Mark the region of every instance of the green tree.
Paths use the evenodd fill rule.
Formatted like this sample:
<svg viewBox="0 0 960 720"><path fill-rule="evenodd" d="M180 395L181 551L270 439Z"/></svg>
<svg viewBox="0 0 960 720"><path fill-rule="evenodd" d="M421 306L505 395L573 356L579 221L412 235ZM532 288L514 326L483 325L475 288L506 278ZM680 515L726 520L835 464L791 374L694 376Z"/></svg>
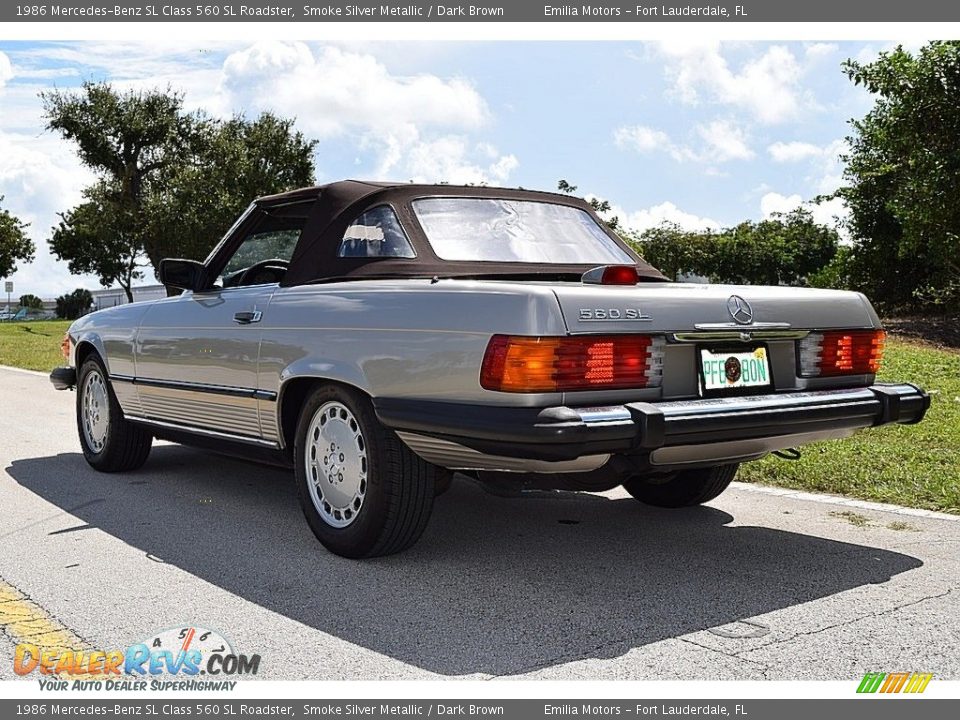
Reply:
<svg viewBox="0 0 960 720"><path fill-rule="evenodd" d="M31 294L25 294L20 297L19 303L21 307L32 309L42 309L43 303L42 299L35 295Z"/></svg>
<svg viewBox="0 0 960 720"><path fill-rule="evenodd" d="M807 210L798 209L786 214L776 214L762 222L749 221L718 231L707 230L696 232L685 231L673 224L666 223L628 238L645 258L669 277L676 279L688 274L706 277L715 282L774 285L802 285L832 261L839 246L839 237L834 229L817 224Z"/></svg>
<svg viewBox="0 0 960 720"><path fill-rule="evenodd" d="M93 297L90 291L81 288L75 290L71 293L59 296L56 300L56 313L59 318L73 320L89 312L93 304Z"/></svg>
<svg viewBox="0 0 960 720"><path fill-rule="evenodd" d="M84 202L61 215L57 227L53 228L49 246L56 256L67 261L70 272L76 274L96 274L102 286L119 285L124 291L129 302L133 302L132 285L143 276L143 268L150 264L144 260L142 232L131 223L132 217L121 209L124 204L119 190L104 180L84 190Z"/></svg>
<svg viewBox="0 0 960 720"><path fill-rule="evenodd" d="M847 60L843 71L855 83L875 96L874 106L863 119L851 121L850 151L846 155L845 186L838 192L850 209L848 225L854 245L849 271L852 285L865 291L889 309L932 302L960 306L960 285L958 281L960 242L960 150L960 41L932 42L913 55L899 47L869 63Z"/></svg>
<svg viewBox="0 0 960 720"><path fill-rule="evenodd" d="M625 237L645 259L670 278L676 280L685 274L710 276L714 270L716 256L719 251L719 238L711 229L700 232L685 231L673 223L665 222L660 225L646 230L639 234L629 234Z"/></svg>
<svg viewBox="0 0 960 720"><path fill-rule="evenodd" d="M806 277L816 272L831 261L837 250L839 238L835 230L816 223L806 209L797 209L785 214L776 213L770 218L757 222L747 221L719 233L719 242L708 274L718 282L775 285L801 285Z"/></svg>
<svg viewBox="0 0 960 720"><path fill-rule="evenodd" d="M35 248L30 238L26 235L25 231L28 226L22 222L8 211L0 207L0 277L8 277L15 272L17 261L29 262L33 260ZM0 203L5 199L0 195Z"/></svg>
<svg viewBox="0 0 960 720"><path fill-rule="evenodd" d="M103 284L119 284L132 300L131 286L149 265L156 270L164 256L204 257L243 208L255 197L313 183L313 143L294 130L292 121L265 114L251 122L239 116L223 121L184 111L181 94L168 90L118 92L108 84L86 83L80 93L54 91L41 94L49 128L75 144L82 162L97 173L99 181L86 189L82 204L62 214L50 240L51 249L77 273L95 272Z"/></svg>
<svg viewBox="0 0 960 720"><path fill-rule="evenodd" d="M314 141L309 141L293 128L293 120L280 118L270 113L264 113L252 122L236 115L228 121L207 123L198 141L192 162L173 166L163 172L158 183L158 191L150 195L146 206L145 251L151 260L173 255L202 260L239 215L254 198L312 184L314 180Z"/></svg>

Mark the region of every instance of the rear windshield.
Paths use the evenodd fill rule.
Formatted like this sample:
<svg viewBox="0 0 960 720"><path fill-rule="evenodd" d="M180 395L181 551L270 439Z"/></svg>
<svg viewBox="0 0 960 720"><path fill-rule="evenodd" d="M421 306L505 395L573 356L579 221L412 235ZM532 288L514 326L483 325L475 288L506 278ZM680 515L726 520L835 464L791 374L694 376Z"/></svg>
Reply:
<svg viewBox="0 0 960 720"><path fill-rule="evenodd" d="M489 198L425 198L412 203L416 215L434 251L439 258L452 261L478 261L550 264L635 264L636 260L623 251L603 230L587 212L571 206L531 201Z"/></svg>

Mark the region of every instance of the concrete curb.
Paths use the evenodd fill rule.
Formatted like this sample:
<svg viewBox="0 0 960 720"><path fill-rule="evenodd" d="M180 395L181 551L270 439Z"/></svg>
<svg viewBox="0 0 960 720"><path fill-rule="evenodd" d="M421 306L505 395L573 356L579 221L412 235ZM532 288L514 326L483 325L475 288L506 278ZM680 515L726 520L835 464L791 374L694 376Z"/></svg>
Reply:
<svg viewBox="0 0 960 720"><path fill-rule="evenodd" d="M960 522L960 515L946 513L897 505L874 502L823 493L816 493L743 482L733 482L730 487L749 492L759 493L824 504L903 515L953 521Z"/></svg>
<svg viewBox="0 0 960 720"><path fill-rule="evenodd" d="M12 366L0 365L0 371L9 371L36 376L45 377L49 377L49 371L47 372L38 371L20 368Z"/></svg>

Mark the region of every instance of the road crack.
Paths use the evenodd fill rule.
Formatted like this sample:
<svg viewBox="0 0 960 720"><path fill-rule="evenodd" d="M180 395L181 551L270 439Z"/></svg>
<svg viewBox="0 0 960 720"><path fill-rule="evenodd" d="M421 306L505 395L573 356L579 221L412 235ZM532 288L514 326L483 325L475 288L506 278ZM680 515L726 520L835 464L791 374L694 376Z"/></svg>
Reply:
<svg viewBox="0 0 960 720"><path fill-rule="evenodd" d="M750 653L764 648L789 642L798 638L811 636L852 625L856 623L874 618L886 616L904 609L912 607L927 601L944 598L954 592L958 588L948 588L943 592L924 596L915 600L888 608L812 630L794 633L786 637L771 640L737 652L735 655L739 656L744 653Z"/></svg>

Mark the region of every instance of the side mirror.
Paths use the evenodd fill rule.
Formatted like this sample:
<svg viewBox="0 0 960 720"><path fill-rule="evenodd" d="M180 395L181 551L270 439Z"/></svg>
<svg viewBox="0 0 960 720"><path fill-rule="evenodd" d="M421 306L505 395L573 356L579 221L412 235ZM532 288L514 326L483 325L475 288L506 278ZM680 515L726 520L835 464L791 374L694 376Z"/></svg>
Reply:
<svg viewBox="0 0 960 720"><path fill-rule="evenodd" d="M209 288L206 276L206 270L203 264L194 260L174 258L161 259L158 274L159 280L163 285L191 291L201 291Z"/></svg>

